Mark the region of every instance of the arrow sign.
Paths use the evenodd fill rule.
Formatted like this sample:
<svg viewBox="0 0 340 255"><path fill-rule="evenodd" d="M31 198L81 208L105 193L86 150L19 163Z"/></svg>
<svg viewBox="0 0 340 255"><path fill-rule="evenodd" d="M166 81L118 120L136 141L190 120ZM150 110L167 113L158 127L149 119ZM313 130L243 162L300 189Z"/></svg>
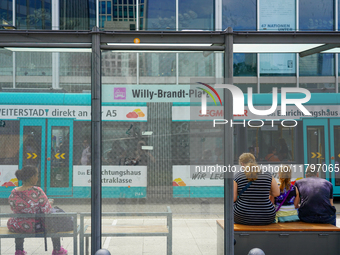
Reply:
<svg viewBox="0 0 340 255"><path fill-rule="evenodd" d="M66 153L63 153L59 156L63 159L65 159L65 156L64 158L65 154Z"/></svg>
<svg viewBox="0 0 340 255"><path fill-rule="evenodd" d="M31 159L35 159L37 156L37 154L33 153L33 158Z"/></svg>
<svg viewBox="0 0 340 255"><path fill-rule="evenodd" d="M318 152L317 151L318 157L316 158L319 158L324 159L320 157L323 155L322 154Z"/></svg>
<svg viewBox="0 0 340 255"><path fill-rule="evenodd" d="M58 159L60 159L59 154L61 153L57 153L56 155L55 153L55 157Z"/></svg>
<svg viewBox="0 0 340 255"><path fill-rule="evenodd" d="M26 158L29 159L33 156L29 153L27 153L28 157Z"/></svg>
<svg viewBox="0 0 340 255"><path fill-rule="evenodd" d="M311 158L315 158L316 156L317 155L313 152L311 152L312 156Z"/></svg>

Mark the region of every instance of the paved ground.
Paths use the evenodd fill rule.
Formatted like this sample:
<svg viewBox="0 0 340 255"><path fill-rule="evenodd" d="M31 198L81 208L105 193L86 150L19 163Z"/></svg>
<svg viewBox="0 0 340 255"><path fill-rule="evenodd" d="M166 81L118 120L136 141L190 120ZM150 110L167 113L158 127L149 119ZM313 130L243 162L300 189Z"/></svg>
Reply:
<svg viewBox="0 0 340 255"><path fill-rule="evenodd" d="M185 203L185 200L179 204L174 203L142 204L137 203L131 204L126 204L115 201L104 201L103 207L103 211L108 212L114 212L118 211L127 212L137 211L142 212L158 212L166 210L166 206L170 205L173 212L173 255L212 255L216 254L216 243L217 239L216 234L216 219L223 219L223 205L220 201L202 200L200 202L194 203ZM103 247L107 249L113 254L128 255L161 255L166 254L166 237L102 237ZM142 218L136 217L131 218L103 218L103 225L162 225L166 223L166 219L162 217L153 218L149 217ZM44 252L44 242L42 238L36 238L32 239L25 239L25 249L28 255L32 254L37 255L52 254L52 243L48 239L48 251ZM83 201L81 205L74 203L61 204L56 201L56 205L58 205L68 212L90 212L90 204ZM14 239L1 239L1 254L5 255L14 254ZM63 238L62 245L68 250L70 255L73 254L73 242L72 238ZM9 207L3 205L0 212L9 212ZM340 201L335 203L338 212L340 212ZM1 225L6 226L7 219L2 219ZM337 220L337 226L340 227L340 214ZM86 224L91 223L88 217Z"/></svg>

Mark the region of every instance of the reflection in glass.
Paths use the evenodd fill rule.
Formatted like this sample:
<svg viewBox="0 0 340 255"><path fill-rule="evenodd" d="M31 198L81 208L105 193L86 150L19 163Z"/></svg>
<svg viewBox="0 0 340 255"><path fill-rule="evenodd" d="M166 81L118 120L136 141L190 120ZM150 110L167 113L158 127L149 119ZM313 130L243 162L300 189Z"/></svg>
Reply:
<svg viewBox="0 0 340 255"><path fill-rule="evenodd" d="M1 0L0 3L0 24L10 24L14 23L12 21L13 14L12 16L12 5L13 7L12 1L14 0Z"/></svg>
<svg viewBox="0 0 340 255"><path fill-rule="evenodd" d="M13 55L12 57L13 52L11 51L5 50L1 50L0 53L0 77L1 75L0 83L0 87L5 88L9 88L13 87Z"/></svg>
<svg viewBox="0 0 340 255"><path fill-rule="evenodd" d="M102 73L103 77L116 77L108 79L103 78L103 83L116 83L114 84L121 83L136 83L137 77L136 79L137 73L137 53L128 53L118 52L104 51L102 54Z"/></svg>
<svg viewBox="0 0 340 255"><path fill-rule="evenodd" d="M198 53L179 53L179 76L189 77L214 76L215 74L215 67L214 54L210 54L210 55L206 57L200 52Z"/></svg>
<svg viewBox="0 0 340 255"><path fill-rule="evenodd" d="M179 1L179 12L178 16L179 22L179 30L193 29L206 30L214 30L214 21L215 23L214 14L214 0L198 0L194 1L188 0L186 1Z"/></svg>
<svg viewBox="0 0 340 255"><path fill-rule="evenodd" d="M257 54L251 53L234 53L233 56L233 60L234 76L256 76L257 74Z"/></svg>
<svg viewBox="0 0 340 255"><path fill-rule="evenodd" d="M301 76L334 76L334 54L326 53L324 54L318 53L316 54L311 55L304 57L300 57L299 64L300 77Z"/></svg>
<svg viewBox="0 0 340 255"><path fill-rule="evenodd" d="M80 1L81 3L78 1L60 0L59 4L60 8L60 30L91 30L94 25L95 27L95 11L96 5L95 0Z"/></svg>
<svg viewBox="0 0 340 255"><path fill-rule="evenodd" d="M136 16L137 18L136 2L137 0L131 1L100 1L99 9L100 7L100 27L106 30L136 30ZM139 15L142 21L143 16L144 4L139 2ZM146 24L140 24L141 29Z"/></svg>
<svg viewBox="0 0 340 255"><path fill-rule="evenodd" d="M322 126L311 126L307 127L307 162L304 163L313 164L325 164L325 150L324 131L324 127ZM323 171L319 171L319 177L324 178L325 178L325 174ZM321 155L320 157L315 155Z"/></svg>
<svg viewBox="0 0 340 255"><path fill-rule="evenodd" d="M140 53L140 76L149 77L173 76L177 75L176 74L176 54L174 53Z"/></svg>
<svg viewBox="0 0 340 255"><path fill-rule="evenodd" d="M334 142L334 158L335 156L334 163L335 165L332 167L334 167L335 179L335 184L336 186L340 186L340 173L339 168L336 171L336 167L339 167L340 167L340 145L338 141L339 141L340 137L340 126L334 126L334 139L330 141L333 142ZM336 165L337 163L339 165Z"/></svg>
<svg viewBox="0 0 340 255"><path fill-rule="evenodd" d="M299 0L299 28L301 31L306 30L334 30L334 0Z"/></svg>
<svg viewBox="0 0 340 255"><path fill-rule="evenodd" d="M260 93L272 93L273 89L273 87L276 87L278 89L278 93L282 92L281 91L281 88L286 87L296 87L296 83L289 84L283 83L277 83L273 84L261 83L260 86Z"/></svg>
<svg viewBox="0 0 340 255"><path fill-rule="evenodd" d="M69 164L69 131L70 133L69 127L62 126L60 127L53 126L51 131L52 135L51 139L51 162L50 183L50 187L69 187L69 173L70 169Z"/></svg>
<svg viewBox="0 0 340 255"><path fill-rule="evenodd" d="M23 131L23 166L27 165L31 165L37 167L38 171L40 169L41 161L41 146L42 128L39 126L24 126ZM40 178L40 174L39 177L38 185L41 183Z"/></svg>
<svg viewBox="0 0 340 255"><path fill-rule="evenodd" d="M166 1L152 0L148 0L145 9L145 19L144 17L145 25L145 30L175 30L176 28L176 1Z"/></svg>
<svg viewBox="0 0 340 255"><path fill-rule="evenodd" d="M260 76L295 76L296 74L296 55L293 53L274 53L263 53L265 54L260 54L259 59L260 57Z"/></svg>
<svg viewBox="0 0 340 255"><path fill-rule="evenodd" d="M16 29L43 29L52 30L52 19L51 4L51 0L29 0L25 1L16 1Z"/></svg>
<svg viewBox="0 0 340 255"><path fill-rule="evenodd" d="M67 53L59 53L59 74L60 88L61 88L68 92L75 93L81 93L85 91L91 91L91 53L79 52L80 53L69 52Z"/></svg>
<svg viewBox="0 0 340 255"><path fill-rule="evenodd" d="M296 145L295 146L296 140L295 142L294 128L285 128L278 124L273 125L269 124L259 128L247 128L247 146L248 152L253 153L256 158L258 162L268 162L275 161L280 162L295 161ZM273 153L273 156L267 156ZM273 152L275 148L275 152Z"/></svg>
<svg viewBox="0 0 340 255"><path fill-rule="evenodd" d="M5 122L5 126L4 127L0 127L0 165L19 165L19 138L20 140L19 131L19 125L18 121L13 121L7 120L3 122ZM12 177L14 177L14 173L13 172Z"/></svg>
<svg viewBox="0 0 340 255"><path fill-rule="evenodd" d="M301 83L300 82L299 87L308 89L311 93L335 93L335 84L333 83Z"/></svg>
<svg viewBox="0 0 340 255"><path fill-rule="evenodd" d="M248 86L249 87L251 87L253 92L253 93L257 93L257 84L251 83L242 83L244 84L238 83L234 83L234 85L241 89L243 93L247 93Z"/></svg>
<svg viewBox="0 0 340 255"><path fill-rule="evenodd" d="M227 0L222 0L222 31L228 27L232 27L234 31L235 30L256 30L256 8L257 4L255 0L245 0L241 1Z"/></svg>

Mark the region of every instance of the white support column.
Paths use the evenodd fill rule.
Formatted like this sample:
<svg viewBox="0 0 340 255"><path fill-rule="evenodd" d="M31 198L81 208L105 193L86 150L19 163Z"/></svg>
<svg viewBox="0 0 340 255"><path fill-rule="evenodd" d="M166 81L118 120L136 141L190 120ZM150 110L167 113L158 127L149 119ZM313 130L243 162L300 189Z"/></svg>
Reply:
<svg viewBox="0 0 340 255"><path fill-rule="evenodd" d="M60 87L59 84L59 60L60 54L57 52L53 52L52 55L52 87L53 89L57 89ZM60 26L60 13L59 15L60 5L59 0L52 0L52 30L59 30Z"/></svg>
<svg viewBox="0 0 340 255"><path fill-rule="evenodd" d="M139 10L140 12L139 7L139 0L136 0L136 31L139 31Z"/></svg>
<svg viewBox="0 0 340 255"><path fill-rule="evenodd" d="M16 0L13 0L12 5L12 22L13 26L16 26Z"/></svg>
<svg viewBox="0 0 340 255"><path fill-rule="evenodd" d="M140 74L139 70L140 64L139 60L140 62L140 56L138 51L136 54L136 77L137 81L136 79L136 84L139 85L140 81Z"/></svg>
<svg viewBox="0 0 340 255"><path fill-rule="evenodd" d="M261 54L257 53L257 93L260 93L260 55Z"/></svg>
<svg viewBox="0 0 340 255"><path fill-rule="evenodd" d="M96 27L100 28L99 19L99 0L96 0Z"/></svg>
<svg viewBox="0 0 340 255"><path fill-rule="evenodd" d="M215 30L218 31L222 31L223 27L222 29L222 0L215 0Z"/></svg>
<svg viewBox="0 0 340 255"><path fill-rule="evenodd" d="M12 69L13 67L12 78L13 88L16 88L16 54L13 50L12 55Z"/></svg>
<svg viewBox="0 0 340 255"><path fill-rule="evenodd" d="M180 30L179 29L179 16L178 18L179 12L179 5L178 0L176 0L176 8L175 6L176 10L176 14L175 12L176 18L176 31Z"/></svg>
<svg viewBox="0 0 340 255"><path fill-rule="evenodd" d="M12 53L12 69L13 67L12 76L12 80L13 88L16 88L16 55L14 51ZM16 0L13 0L12 5L12 22L13 26L16 26Z"/></svg>
<svg viewBox="0 0 340 255"><path fill-rule="evenodd" d="M296 82L298 88L299 86L299 53L296 53Z"/></svg>
<svg viewBox="0 0 340 255"><path fill-rule="evenodd" d="M179 53L176 53L176 85L180 84L179 83Z"/></svg>
<svg viewBox="0 0 340 255"><path fill-rule="evenodd" d="M335 56L335 92L337 93L339 92L338 88L339 80L338 82L339 77L338 72L339 74L339 65L338 58L339 60L338 55L340 54L336 53Z"/></svg>
<svg viewBox="0 0 340 255"><path fill-rule="evenodd" d="M299 0L296 0L296 31L299 31Z"/></svg>

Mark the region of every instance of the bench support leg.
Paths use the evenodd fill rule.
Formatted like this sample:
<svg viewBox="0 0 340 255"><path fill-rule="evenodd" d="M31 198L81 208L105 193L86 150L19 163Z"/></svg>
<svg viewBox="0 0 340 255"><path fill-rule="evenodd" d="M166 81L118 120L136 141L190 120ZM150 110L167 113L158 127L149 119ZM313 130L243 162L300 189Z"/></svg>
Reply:
<svg viewBox="0 0 340 255"><path fill-rule="evenodd" d="M85 247L86 251L86 255L89 255L89 237L86 237L85 245L86 243Z"/></svg>

